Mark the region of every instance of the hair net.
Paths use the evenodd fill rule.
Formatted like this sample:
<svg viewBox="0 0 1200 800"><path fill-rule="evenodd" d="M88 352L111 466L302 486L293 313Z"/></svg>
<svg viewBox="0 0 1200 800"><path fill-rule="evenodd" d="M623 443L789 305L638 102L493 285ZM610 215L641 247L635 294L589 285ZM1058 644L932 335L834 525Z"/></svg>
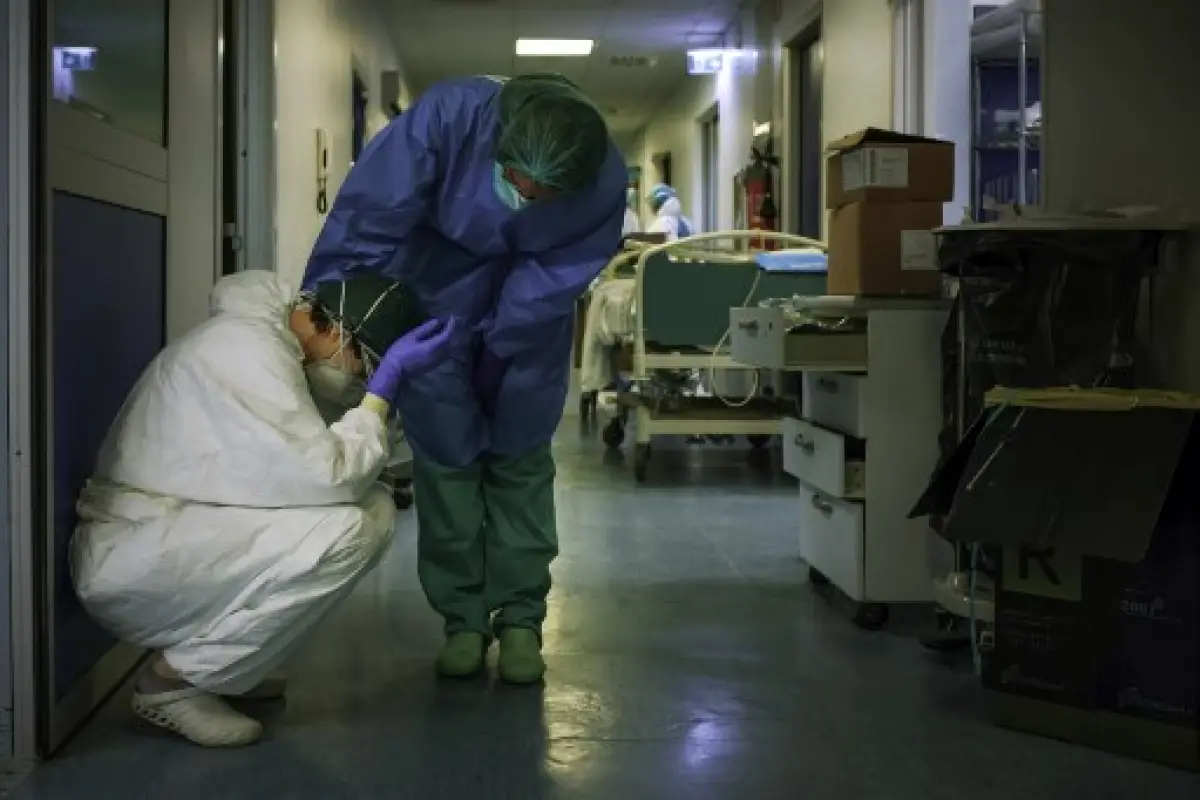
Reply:
<svg viewBox="0 0 1200 800"><path fill-rule="evenodd" d="M669 200L678 196L672 187L661 183L654 186L649 193L648 197L653 209L656 211Z"/></svg>
<svg viewBox="0 0 1200 800"><path fill-rule="evenodd" d="M595 178L606 159L609 143L607 127L599 110L565 77L553 74L531 74L514 77L504 85L499 94L501 133L497 159L502 166L514 168L541 186L568 191L583 187Z"/></svg>
<svg viewBox="0 0 1200 800"><path fill-rule="evenodd" d="M375 274L348 275L343 281L333 280L318 284L314 293L314 302L356 342L370 362L375 363L395 341L428 318L410 291L400 283Z"/></svg>

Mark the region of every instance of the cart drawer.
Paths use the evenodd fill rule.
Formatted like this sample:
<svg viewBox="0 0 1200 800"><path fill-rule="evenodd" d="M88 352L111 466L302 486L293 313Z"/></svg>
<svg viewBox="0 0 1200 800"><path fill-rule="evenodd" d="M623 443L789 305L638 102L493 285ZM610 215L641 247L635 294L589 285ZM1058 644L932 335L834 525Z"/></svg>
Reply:
<svg viewBox="0 0 1200 800"><path fill-rule="evenodd" d="M855 332L824 333L806 329L793 329L781 310L776 308L735 308L730 311L732 358L741 363L766 369L789 370L809 369L846 370L865 369L867 360L867 336L865 331Z"/></svg>
<svg viewBox="0 0 1200 800"><path fill-rule="evenodd" d="M806 372L803 377L803 413L806 418L820 425L860 438L867 438L865 406L869 385L869 377L832 372Z"/></svg>
<svg viewBox="0 0 1200 800"><path fill-rule="evenodd" d="M862 505L830 497L803 484L800 488L800 556L813 568L822 574L852 600L862 602L865 598L865 571Z"/></svg>
<svg viewBox="0 0 1200 800"><path fill-rule="evenodd" d="M849 439L841 434L802 420L787 417L784 421L783 454L783 469L808 486L824 493L843 498L862 498L865 494L865 449L859 440Z"/></svg>

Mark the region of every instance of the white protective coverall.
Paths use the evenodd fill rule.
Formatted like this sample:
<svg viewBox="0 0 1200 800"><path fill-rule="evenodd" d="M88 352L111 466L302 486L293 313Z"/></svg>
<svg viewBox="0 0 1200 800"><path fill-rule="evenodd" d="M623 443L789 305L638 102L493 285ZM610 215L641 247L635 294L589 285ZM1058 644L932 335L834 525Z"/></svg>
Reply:
<svg viewBox="0 0 1200 800"><path fill-rule="evenodd" d="M648 228L646 232L650 234L660 233L665 234L668 242L676 241L681 236L681 220L686 220L686 229L694 231L694 227L682 214L682 207L677 197L671 197L664 202L657 212L655 218Z"/></svg>
<svg viewBox="0 0 1200 800"><path fill-rule="evenodd" d="M142 375L109 431L92 478L78 500L79 522L71 544L72 571L78 596L91 615L122 640L158 650L183 679L204 690L229 694L248 691L284 660L299 640L378 560L391 538L395 511L389 493L374 483L388 457L386 425L375 411L355 407L332 425L325 424L307 388L300 344L288 326L295 293L269 272L252 271L221 279L212 292L211 318L163 351Z"/></svg>
<svg viewBox="0 0 1200 800"><path fill-rule="evenodd" d="M627 207L625 211L622 232L622 237L641 232L641 222L636 212L631 208Z"/></svg>

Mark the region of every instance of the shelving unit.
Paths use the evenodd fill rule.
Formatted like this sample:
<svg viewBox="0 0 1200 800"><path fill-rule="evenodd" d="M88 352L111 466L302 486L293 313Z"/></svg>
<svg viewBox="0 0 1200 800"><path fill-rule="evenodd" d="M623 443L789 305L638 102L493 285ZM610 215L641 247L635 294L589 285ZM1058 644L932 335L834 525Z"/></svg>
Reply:
<svg viewBox="0 0 1200 800"><path fill-rule="evenodd" d="M972 176L972 213L977 220L985 221L997 218L996 205L1037 205L1040 201L1041 170L1040 153L1041 112L1040 55L1042 43L1041 0L1013 0L1005 5L977 7L971 39L973 77Z"/></svg>

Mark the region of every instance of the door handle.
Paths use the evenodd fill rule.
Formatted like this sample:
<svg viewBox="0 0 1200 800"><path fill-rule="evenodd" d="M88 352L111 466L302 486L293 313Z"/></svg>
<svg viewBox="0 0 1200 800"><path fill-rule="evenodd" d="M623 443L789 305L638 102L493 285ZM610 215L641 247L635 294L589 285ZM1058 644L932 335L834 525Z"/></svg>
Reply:
<svg viewBox="0 0 1200 800"><path fill-rule="evenodd" d="M813 493L811 502L813 507L820 513L826 516L831 516L834 510L833 505L830 503L821 499L819 495Z"/></svg>
<svg viewBox="0 0 1200 800"><path fill-rule="evenodd" d="M807 454L812 455L815 451L815 441L811 439L808 439L798 433L794 438L794 443L797 448Z"/></svg>

